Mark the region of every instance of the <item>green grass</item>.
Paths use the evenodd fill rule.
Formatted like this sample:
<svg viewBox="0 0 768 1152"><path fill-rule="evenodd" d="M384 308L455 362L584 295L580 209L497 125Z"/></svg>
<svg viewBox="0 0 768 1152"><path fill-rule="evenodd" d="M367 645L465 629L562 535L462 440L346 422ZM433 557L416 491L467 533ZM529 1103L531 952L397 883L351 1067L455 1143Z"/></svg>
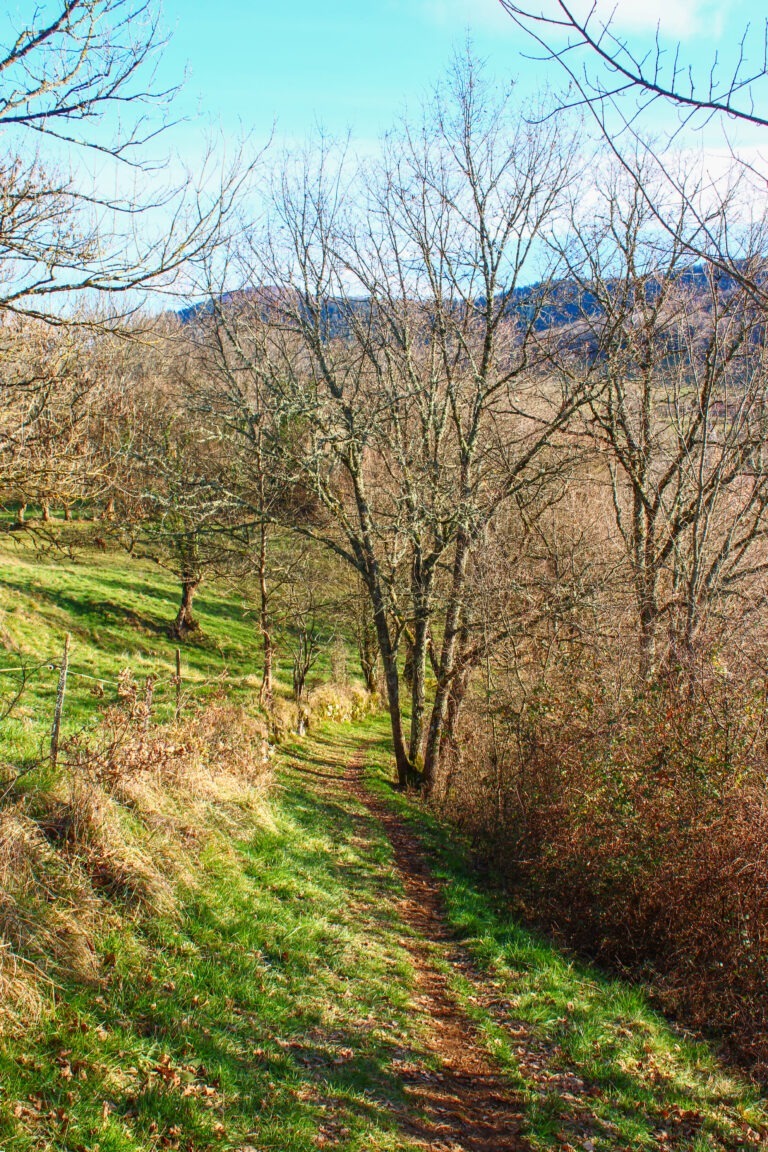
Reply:
<svg viewBox="0 0 768 1152"><path fill-rule="evenodd" d="M475 875L466 845L413 799L393 792L389 734L384 717L344 729L329 727L280 751L276 783L263 818L235 840L218 824L185 887L180 918L125 912L119 930L113 915L95 945L104 959L104 980L93 986L62 979L42 1017L0 1040L0 1152L146 1152L162 1148L300 1152L325 1146L362 1152L394 1152L415 1147L402 1126L401 1062L433 1065L423 1021L412 1005L414 973L405 944L411 931L399 917L400 886L384 829L337 784L344 764L362 741L369 747L369 780L419 835L444 887L445 914L472 960L473 969L457 968L436 953L460 1005L474 1021L485 1044L524 1099L530 1143L538 1149L735 1148L754 1144L768 1120L758 1092L719 1063L709 1046L684 1035L651 1009L642 991L577 961L510 918L499 895L486 890ZM0 554L0 627L7 649L39 659L57 657L66 631L72 633L72 676L66 711L67 732L95 723L121 669L169 678L176 648L166 630L176 611L178 584L158 567L117 554L86 555L75 561L9 543ZM260 664L256 628L237 596L222 586L202 587L198 607L203 635L184 649L185 676L199 694L211 693L226 669L229 694L255 704ZM31 755L48 735L56 674L42 672L3 729L4 760ZM173 693L158 691L158 719L169 713ZM103 697L91 693L99 679L105 682Z"/></svg>
<svg viewBox="0 0 768 1152"><path fill-rule="evenodd" d="M178 608L181 587L173 575L151 561L133 559L123 552L83 552L72 558L62 551L37 549L28 537L7 539L0 547L0 640L6 651L0 658L0 668L17 667L19 652L33 665L48 661L32 675L21 702L2 727L3 758L15 762L37 756L48 747L58 674L55 665L61 656L65 635L71 633L71 660L63 727L64 737L97 722L103 707L117 699L117 677L127 667L142 689L148 675L158 678L153 697L157 720L169 719L173 710L176 641L168 633ZM256 705L262 665L259 632L253 608L221 580L202 584L194 605L202 632L182 645L184 691L197 701L225 686L230 699ZM11 693L19 675L0 673L0 701ZM309 683L327 676L329 654L324 652ZM285 659L277 662L276 677L288 688L291 672Z"/></svg>
<svg viewBox="0 0 768 1152"><path fill-rule="evenodd" d="M399 891L383 831L343 798L312 787L313 773L327 773L340 744L306 743L283 767L271 817L240 844L213 837L205 848L199 880L189 891L181 924L154 918L143 925L131 924L98 942L111 967L103 987L63 986L55 1009L22 1035L6 1039L0 1050L0 1147L6 1152L39 1149L112 1152L161 1148L310 1150L326 1143L352 1150L394 1150L414 1147L400 1132L395 1105L403 1098L393 1057L426 1058L410 1009L411 969L394 900Z"/></svg>
<svg viewBox="0 0 768 1152"><path fill-rule="evenodd" d="M470 851L455 834L414 800L391 790L391 756L387 726L380 721L371 723L368 781L418 834L443 885L445 915L474 962L476 981L445 965L455 995L478 1027L489 1051L526 1095L529 1137L535 1148L563 1148L563 1141L579 1148L589 1140L595 1149L684 1147L697 1150L762 1145L768 1136L768 1111L757 1089L719 1062L710 1046L676 1029L651 1007L642 989L610 977L559 950L505 913L503 896L483 889L472 867Z"/></svg>
<svg viewBox="0 0 768 1152"><path fill-rule="evenodd" d="M177 610L178 582L159 566L118 553L84 554L74 560L59 552L37 553L27 541L4 545L0 555L0 632L6 651L3 667L15 665L14 650L21 651L30 662L59 661L66 632L71 633L71 666L64 717L65 735L97 719L101 706L116 699L116 681L126 667L141 685L149 674L160 678L154 695L160 720L170 713L174 697L169 681L175 670L175 644L168 631ZM196 607L202 628L201 636L182 646L185 687L199 694L226 671L234 679L258 672L257 633L237 597L220 587L202 585ZM57 679L57 669L44 667L34 675L20 705L3 727L3 742L9 755L34 755L50 730ZM1 686L6 693L17 680L4 673ZM241 694L248 690L232 684Z"/></svg>

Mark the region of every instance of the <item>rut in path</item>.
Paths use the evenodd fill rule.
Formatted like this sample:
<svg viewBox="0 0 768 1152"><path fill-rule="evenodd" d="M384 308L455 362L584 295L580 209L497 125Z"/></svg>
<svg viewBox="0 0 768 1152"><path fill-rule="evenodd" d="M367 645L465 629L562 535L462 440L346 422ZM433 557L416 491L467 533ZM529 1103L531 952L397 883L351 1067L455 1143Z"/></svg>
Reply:
<svg viewBox="0 0 768 1152"><path fill-rule="evenodd" d="M346 768L344 779L350 792L383 826L392 845L396 865L405 891L400 912L414 934L406 943L416 972L419 1009L431 1023L430 1047L439 1060L439 1071L433 1072L407 1067L402 1070L405 1089L426 1119L404 1118L404 1128L425 1148L455 1152L521 1152L529 1146L520 1133L523 1122L522 1100L494 1065L479 1040L472 1024L451 996L446 977L436 969L430 954L435 950L456 952L456 945L441 913L439 889L430 872L418 841L387 807L364 787L363 776L364 750L360 750Z"/></svg>

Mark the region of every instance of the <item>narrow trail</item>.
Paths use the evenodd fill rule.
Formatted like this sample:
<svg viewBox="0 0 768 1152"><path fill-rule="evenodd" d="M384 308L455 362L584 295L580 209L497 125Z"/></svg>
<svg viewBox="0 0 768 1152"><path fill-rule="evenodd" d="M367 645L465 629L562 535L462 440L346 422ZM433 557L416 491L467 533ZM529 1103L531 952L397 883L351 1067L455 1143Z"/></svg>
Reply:
<svg viewBox="0 0 768 1152"><path fill-rule="evenodd" d="M405 892L399 908L413 935L406 942L414 966L418 991L416 1006L428 1024L430 1049L439 1062L439 1070L433 1072L407 1063L401 1068L405 1088L424 1120L409 1116L403 1118L403 1127L423 1148L452 1152L512 1152L530 1147L520 1132L523 1125L523 1103L506 1078L497 1070L483 1047L470 1020L450 994L448 980L435 964L434 955L437 951L468 966L466 958L458 956L457 945L441 914L439 888L432 876L418 841L384 803L366 789L363 776L364 749L360 749L346 767L343 779L348 790L384 828L392 846L396 866Z"/></svg>
<svg viewBox="0 0 768 1152"><path fill-rule="evenodd" d="M729 1152L748 1147L768 1148L763 1104L750 1087L717 1061L706 1046L663 1020L634 988L583 966L496 914L481 890L475 889L461 859L451 861L449 841L428 834L434 857L422 838L427 828L402 805L368 783L367 768L385 772L390 760L380 737L334 729L309 738L290 763L304 778L298 792L322 812L324 853L329 850L333 884L345 903L323 929L332 933L335 922L354 925L354 945L349 954L351 977L366 963L376 991L372 1000L358 987L369 1008L342 1036L350 1060L367 1035L374 1066L358 1061L356 1075L365 1110L380 1110L357 1149L429 1149L439 1152L532 1152L533 1147L576 1152L626 1152L634 1148L672 1152L712 1149ZM360 1099L345 1103L331 1076L318 1079L325 1117L316 1144L341 1147L340 1133L360 1125ZM447 883L431 872L436 858Z"/></svg>

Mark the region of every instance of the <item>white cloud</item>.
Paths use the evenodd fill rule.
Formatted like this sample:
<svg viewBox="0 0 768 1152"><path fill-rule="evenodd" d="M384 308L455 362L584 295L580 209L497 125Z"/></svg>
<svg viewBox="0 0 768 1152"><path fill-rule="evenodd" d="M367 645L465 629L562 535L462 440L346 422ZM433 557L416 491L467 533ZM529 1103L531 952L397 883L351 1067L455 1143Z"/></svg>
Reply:
<svg viewBox="0 0 768 1152"><path fill-rule="evenodd" d="M607 22L618 32L654 32L658 26L664 38L683 39L704 34L718 36L729 7L733 8L733 0L650 0L598 0L593 20ZM422 0L422 9L433 22L441 26L456 29L466 28L497 32L501 34L513 32L514 26L498 0ZM586 16L592 7L592 0L575 0L572 7L579 15ZM555 12L554 0L532 0L528 7Z"/></svg>
<svg viewBox="0 0 768 1152"><path fill-rule="evenodd" d="M452 29L469 30L478 29L514 34L514 25L497 0L423 0L423 9L430 20L439 25Z"/></svg>
<svg viewBox="0 0 768 1152"><path fill-rule="evenodd" d="M717 36L722 26L723 10L727 5L714 3L710 0L598 0L596 13L593 18L597 21L611 21L612 27L618 31L655 31L658 26L662 37L683 39L705 33ZM581 0L575 7L580 14L587 14L591 6L590 0Z"/></svg>

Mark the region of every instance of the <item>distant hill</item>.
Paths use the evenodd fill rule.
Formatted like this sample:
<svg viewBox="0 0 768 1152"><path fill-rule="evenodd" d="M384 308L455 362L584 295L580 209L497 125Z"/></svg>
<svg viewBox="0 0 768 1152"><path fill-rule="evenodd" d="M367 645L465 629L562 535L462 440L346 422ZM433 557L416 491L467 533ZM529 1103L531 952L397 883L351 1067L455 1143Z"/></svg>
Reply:
<svg viewBox="0 0 768 1152"><path fill-rule="evenodd" d="M525 320L535 319L535 327L540 330L572 324L582 315L599 315L600 305L596 296L574 279L569 278L550 284L539 282L513 289L507 296L507 306L510 316L516 315ZM299 292L275 286L265 285L260 287L235 290L179 310L177 315L183 324L189 324L214 312L215 307L257 309L265 320L271 317L288 319L299 308L309 313L311 305L302 303ZM366 315L370 308L370 300L366 297L330 297L322 305L322 321L326 325L328 338L338 337L350 332L353 325ZM679 285L701 293L703 299L710 290L710 279L705 265L699 262L681 271L676 277ZM725 296L737 287L737 280L728 274L718 273L717 280L721 291ZM660 276L645 280L645 290L651 300L660 291L662 280ZM484 297L477 297L477 308L484 307ZM503 301L504 293L497 298Z"/></svg>

